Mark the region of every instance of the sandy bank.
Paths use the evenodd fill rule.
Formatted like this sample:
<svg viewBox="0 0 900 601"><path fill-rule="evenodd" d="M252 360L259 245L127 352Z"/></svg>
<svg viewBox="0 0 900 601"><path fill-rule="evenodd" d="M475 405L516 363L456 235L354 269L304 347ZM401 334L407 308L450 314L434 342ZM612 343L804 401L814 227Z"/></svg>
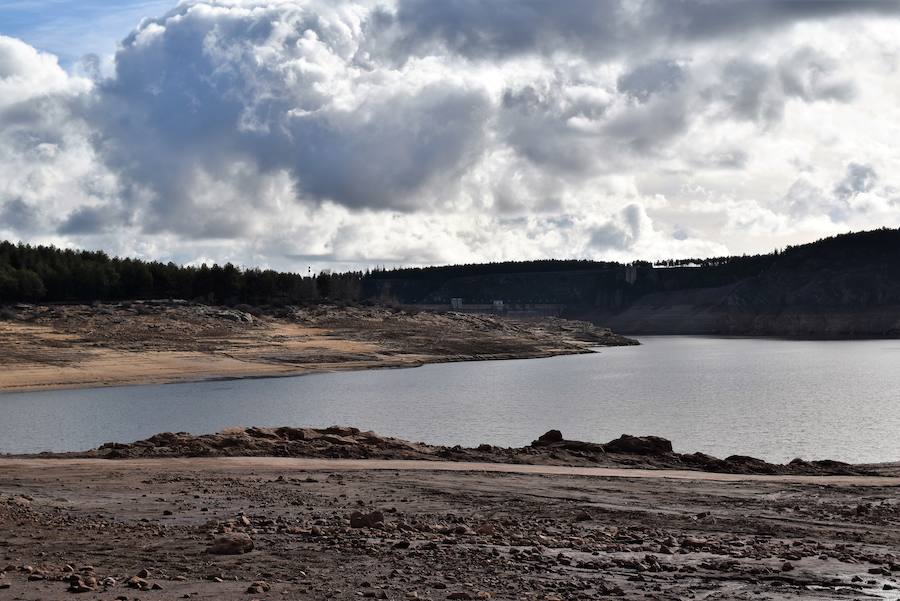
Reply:
<svg viewBox="0 0 900 601"><path fill-rule="evenodd" d="M380 308L342 308L323 306L306 309L284 308L253 312L170 301L87 306L16 306L14 319L0 322L0 391L22 391L62 388L164 383L209 379L298 375L315 372L357 369L412 367L427 363L472 360L530 358L588 352L592 345L610 346L635 343L589 323L550 319L522 323L488 316L422 312L411 313Z"/></svg>

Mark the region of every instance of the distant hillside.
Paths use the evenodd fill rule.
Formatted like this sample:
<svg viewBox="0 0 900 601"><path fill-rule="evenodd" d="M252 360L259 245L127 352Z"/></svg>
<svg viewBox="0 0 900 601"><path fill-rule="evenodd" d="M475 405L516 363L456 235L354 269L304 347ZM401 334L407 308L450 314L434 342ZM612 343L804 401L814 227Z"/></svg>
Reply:
<svg viewBox="0 0 900 601"><path fill-rule="evenodd" d="M364 294L419 304L449 304L452 298L462 298L463 306L502 300L506 309L525 310L534 305L546 305L565 316L586 318L625 334L715 334L808 337L900 337L900 230L885 229L840 235L765 255L669 261L657 265L641 262L629 265L583 261L545 261L397 270L372 273L364 283Z"/></svg>
<svg viewBox="0 0 900 601"><path fill-rule="evenodd" d="M716 334L809 337L900 337L900 229L884 229L841 235L763 255L624 264L610 262L550 260L399 269L310 276L256 269L242 270L231 265L190 267L109 257L103 253L0 243L0 302L41 301L80 301L174 297L222 303L281 304L315 303L324 300L354 302L364 301L446 308L457 298L462 310L497 310L514 314L543 313L587 319L625 334Z"/></svg>
<svg viewBox="0 0 900 601"><path fill-rule="evenodd" d="M34 246L0 241L0 302L79 302L171 298L191 299L220 304L250 303L255 304L295 304L316 302L322 299L348 301L358 301L362 272L351 272L339 274L321 273L314 277L259 269L241 269L229 263L224 265L179 266L173 263L150 262L135 259L110 257L102 251L83 251L43 246Z"/></svg>

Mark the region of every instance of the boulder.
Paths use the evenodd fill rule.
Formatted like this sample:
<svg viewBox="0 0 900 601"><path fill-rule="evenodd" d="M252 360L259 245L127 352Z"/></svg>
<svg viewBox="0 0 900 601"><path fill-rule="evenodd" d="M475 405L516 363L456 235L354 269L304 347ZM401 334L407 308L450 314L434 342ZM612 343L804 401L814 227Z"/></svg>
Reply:
<svg viewBox="0 0 900 601"><path fill-rule="evenodd" d="M606 451L612 453L651 455L660 455L674 452L670 440L655 436L644 436L640 437L623 434L621 437L603 445Z"/></svg>
<svg viewBox="0 0 900 601"><path fill-rule="evenodd" d="M775 465L769 463L761 459L748 456L738 455L732 455L724 459L724 462L729 465L732 471L739 473L774 474L778 471Z"/></svg>
<svg viewBox="0 0 900 601"><path fill-rule="evenodd" d="M536 441L532 442L532 446L543 446L563 441L563 437L561 431L553 429L551 429L539 437Z"/></svg>
<svg viewBox="0 0 900 601"><path fill-rule="evenodd" d="M384 514L380 511L376 510L366 514L355 510L350 516L350 526L353 528L377 527L384 524Z"/></svg>
<svg viewBox="0 0 900 601"><path fill-rule="evenodd" d="M236 555L246 553L252 551L254 547L253 541L250 536L244 533L228 533L216 538L206 551L210 554L223 555Z"/></svg>

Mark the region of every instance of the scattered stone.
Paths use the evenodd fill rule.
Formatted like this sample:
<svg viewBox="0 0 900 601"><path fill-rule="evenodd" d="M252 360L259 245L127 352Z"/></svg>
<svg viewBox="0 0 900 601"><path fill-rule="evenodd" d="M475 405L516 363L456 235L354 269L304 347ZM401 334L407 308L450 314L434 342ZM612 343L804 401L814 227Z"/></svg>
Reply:
<svg viewBox="0 0 900 601"><path fill-rule="evenodd" d="M254 548L254 543L250 536L245 533L227 533L216 538L211 545L207 548L206 552L210 554L221 555L236 555L251 552Z"/></svg>
<svg viewBox="0 0 900 601"><path fill-rule="evenodd" d="M69 583L68 591L74 593L83 593L95 591L97 586L97 581L95 577L88 575L72 574L66 578Z"/></svg>
<svg viewBox="0 0 900 601"><path fill-rule="evenodd" d="M150 590L152 585L146 580L137 576L133 576L126 581L125 584L128 588L138 589L143 591Z"/></svg>
<svg viewBox="0 0 900 601"><path fill-rule="evenodd" d="M246 591L249 594L261 594L270 591L271 587L267 582L263 581L256 581L251 584Z"/></svg>
<svg viewBox="0 0 900 601"><path fill-rule="evenodd" d="M374 528L383 526L384 516L381 511L376 510L366 514L355 510L350 516L350 526L353 528Z"/></svg>

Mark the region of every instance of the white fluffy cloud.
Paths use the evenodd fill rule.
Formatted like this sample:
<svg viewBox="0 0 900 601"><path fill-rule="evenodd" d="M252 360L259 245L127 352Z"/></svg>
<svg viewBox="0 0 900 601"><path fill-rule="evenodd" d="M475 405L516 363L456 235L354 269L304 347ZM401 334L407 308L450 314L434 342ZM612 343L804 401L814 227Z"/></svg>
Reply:
<svg viewBox="0 0 900 601"><path fill-rule="evenodd" d="M900 224L896 139L900 133L900 62L898 2L784 2L542 1L199 0L183 2L162 16L144 21L122 41L106 77L91 58L68 74L54 58L12 38L0 36L0 237L104 248L117 252L194 262L206 258L288 268L458 262L549 257L654 258L762 251L848 229Z"/></svg>

